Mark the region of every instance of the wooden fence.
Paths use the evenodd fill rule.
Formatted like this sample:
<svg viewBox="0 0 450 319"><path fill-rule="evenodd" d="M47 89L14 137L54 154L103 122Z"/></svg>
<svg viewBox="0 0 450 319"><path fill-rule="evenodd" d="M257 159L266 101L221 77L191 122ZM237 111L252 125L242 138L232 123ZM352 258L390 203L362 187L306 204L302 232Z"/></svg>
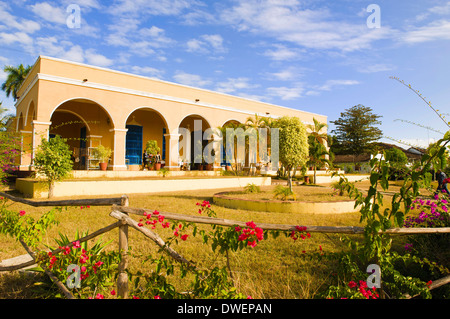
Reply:
<svg viewBox="0 0 450 319"><path fill-rule="evenodd" d="M11 200L36 207L45 206L111 206L110 216L118 220L107 226L77 240L82 243L117 228L119 229L119 237L118 248L121 255L121 261L118 267L117 291L120 298L128 299L128 276L126 271L128 266L128 235L129 227L138 231L158 245L170 256L180 263L184 263L191 267L196 267L172 248L166 245L163 239L156 233L148 228L138 226L138 222L131 218L130 214L143 216L145 212L154 211L150 209L129 207L129 200L127 195L115 198L103 198L68 200L42 201L29 200L13 196L0 191L0 195ZM167 220L183 221L204 224L227 226L246 226L245 222L233 220L203 216L195 216L166 212L160 212ZM20 241L27 253L23 255L0 262L0 271L12 271L22 269L36 264L35 254L24 242ZM306 226L310 233L331 233L360 234L364 233L364 228L352 226ZM393 228L384 232L392 235L425 234L450 233L450 227L444 228ZM293 231L297 225L258 223L257 226L265 230ZM43 269L46 273L68 299L74 299L73 295L67 287L48 269ZM429 286L430 290L450 283L450 275L435 281ZM58 254L62 250L58 248L52 251L53 255ZM75 241L68 244L69 248L74 245ZM416 296L404 295L409 299Z"/></svg>

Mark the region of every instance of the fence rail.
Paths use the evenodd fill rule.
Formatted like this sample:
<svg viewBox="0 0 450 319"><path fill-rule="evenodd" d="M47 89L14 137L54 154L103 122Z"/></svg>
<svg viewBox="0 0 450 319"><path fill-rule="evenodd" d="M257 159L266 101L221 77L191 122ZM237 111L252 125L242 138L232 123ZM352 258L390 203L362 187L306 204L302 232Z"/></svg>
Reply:
<svg viewBox="0 0 450 319"><path fill-rule="evenodd" d="M147 227L139 227L137 222L128 214L143 215L154 210L150 209L129 207L129 200L127 195L114 198L104 198L48 201L33 201L14 196L0 191L0 195L11 200L36 207L55 206L83 206L87 205L98 206L104 206L111 205L110 216L118 220L118 221L77 240L81 243L117 228L119 229L119 240L118 249L121 255L121 261L118 267L118 275L117 284L118 296L124 299L128 298L128 277L127 273L128 261L128 231L130 227L138 231L151 240L177 261L195 267L192 263L165 243L159 235ZM245 226L245 222L213 217L188 215L166 212L160 212L166 219L204 224L227 226ZM36 264L34 252L21 240L20 241L27 254L0 262L0 272L18 270ZM362 234L365 228L353 226L306 226L308 232L327 233ZM395 235L422 234L450 233L450 227L443 228L395 228L387 229L384 233ZM294 231L298 225L271 224L265 223L256 223L258 227L267 230ZM68 299L75 298L65 285L57 279L55 275L48 269L43 269L46 273ZM433 282L430 286L430 290L441 286L450 283L450 275ZM58 248L51 252L54 255L62 251ZM404 294L405 298L410 298L416 297ZM75 241L67 245L73 246Z"/></svg>
<svg viewBox="0 0 450 319"><path fill-rule="evenodd" d="M4 192L0 192L0 196L9 199L13 201L22 203L30 206L37 207L43 207L68 206L86 206L88 205L93 206L118 205L123 205L123 201L126 200L124 196L111 198L94 198L86 199L64 200L52 200L38 201L26 199L9 194Z"/></svg>

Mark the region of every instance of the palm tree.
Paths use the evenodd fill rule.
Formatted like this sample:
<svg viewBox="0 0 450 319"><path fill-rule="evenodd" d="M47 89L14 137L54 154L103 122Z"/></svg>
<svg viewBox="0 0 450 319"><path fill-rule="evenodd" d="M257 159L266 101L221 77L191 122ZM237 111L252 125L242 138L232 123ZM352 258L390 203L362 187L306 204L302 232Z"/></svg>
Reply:
<svg viewBox="0 0 450 319"><path fill-rule="evenodd" d="M4 66L4 72L8 73L6 80L2 85L2 90L5 91L7 97L12 96L16 101L18 97L17 93L24 80L31 69L31 66L24 67L22 63L18 67L8 66Z"/></svg>
<svg viewBox="0 0 450 319"><path fill-rule="evenodd" d="M267 143L268 143L267 147L270 148L270 129L269 129L271 125L271 118L263 116L260 116L256 113L254 117L248 117L245 124L246 128L254 128L257 134L257 140L258 142L260 138L258 129L261 128L268 128L267 134L266 139L267 137ZM257 150L256 156L257 160L261 160L259 156L260 156L260 151L258 147ZM267 156L270 154L266 154Z"/></svg>
<svg viewBox="0 0 450 319"><path fill-rule="evenodd" d="M313 183L316 184L316 174L317 168L325 164L331 164L326 157L329 153L326 147L326 144L328 140L328 136L325 132L321 132L323 128L328 125L324 123L321 123L314 118L313 117L314 125L308 125L308 127L311 131L308 136L309 148L309 159L307 164L313 166L314 170L314 178Z"/></svg>

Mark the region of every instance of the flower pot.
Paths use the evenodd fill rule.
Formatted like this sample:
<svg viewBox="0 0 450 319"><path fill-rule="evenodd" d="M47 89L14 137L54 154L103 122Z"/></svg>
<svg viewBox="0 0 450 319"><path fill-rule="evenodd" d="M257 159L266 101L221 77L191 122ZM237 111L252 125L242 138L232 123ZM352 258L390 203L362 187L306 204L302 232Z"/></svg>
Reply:
<svg viewBox="0 0 450 319"><path fill-rule="evenodd" d="M206 164L206 168L205 169L209 171L212 170L213 166L212 164Z"/></svg>
<svg viewBox="0 0 450 319"><path fill-rule="evenodd" d="M107 170L108 163L99 163L100 170L105 171Z"/></svg>
<svg viewBox="0 0 450 319"><path fill-rule="evenodd" d="M199 165L199 170L202 171L203 171L203 165Z"/></svg>
<svg viewBox="0 0 450 319"><path fill-rule="evenodd" d="M161 168L161 163L155 163L155 170L160 170Z"/></svg>

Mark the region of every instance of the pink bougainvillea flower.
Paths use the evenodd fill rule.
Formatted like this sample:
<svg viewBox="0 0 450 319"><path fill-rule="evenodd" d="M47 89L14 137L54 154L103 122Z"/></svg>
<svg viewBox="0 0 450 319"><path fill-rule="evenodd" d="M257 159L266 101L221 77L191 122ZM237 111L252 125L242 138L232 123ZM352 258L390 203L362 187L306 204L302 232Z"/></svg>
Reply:
<svg viewBox="0 0 450 319"><path fill-rule="evenodd" d="M76 243L75 241L73 247L77 249L80 248L81 248L80 241L76 241Z"/></svg>
<svg viewBox="0 0 450 319"><path fill-rule="evenodd" d="M20 216L23 216L27 213L23 210L21 210L19 213Z"/></svg>
<svg viewBox="0 0 450 319"><path fill-rule="evenodd" d="M96 299L104 299L104 296L102 294L98 293L95 298Z"/></svg>
<svg viewBox="0 0 450 319"><path fill-rule="evenodd" d="M353 281L351 281L348 283L348 287L353 288L357 287L357 283Z"/></svg>
<svg viewBox="0 0 450 319"><path fill-rule="evenodd" d="M154 296L154 299L160 299L162 298L158 295Z"/></svg>
<svg viewBox="0 0 450 319"><path fill-rule="evenodd" d="M249 221L251 222L247 222L246 225L251 228L253 229L257 226L256 225L253 221Z"/></svg>
<svg viewBox="0 0 450 319"><path fill-rule="evenodd" d="M185 234L181 236L181 238L183 241L187 241L186 240L188 236L189 235Z"/></svg>
<svg viewBox="0 0 450 319"><path fill-rule="evenodd" d="M70 254L71 248L67 246L66 246L62 248L63 250L63 254L66 255Z"/></svg>
<svg viewBox="0 0 450 319"><path fill-rule="evenodd" d="M114 289L109 293L114 296L115 294L116 296L116 291Z"/></svg>
<svg viewBox="0 0 450 319"><path fill-rule="evenodd" d="M155 212L154 210L152 214L155 215L159 215L159 213L156 209Z"/></svg>
<svg viewBox="0 0 450 319"><path fill-rule="evenodd" d="M253 248L255 247L257 243L255 239L254 241L249 241L248 240L247 245Z"/></svg>

